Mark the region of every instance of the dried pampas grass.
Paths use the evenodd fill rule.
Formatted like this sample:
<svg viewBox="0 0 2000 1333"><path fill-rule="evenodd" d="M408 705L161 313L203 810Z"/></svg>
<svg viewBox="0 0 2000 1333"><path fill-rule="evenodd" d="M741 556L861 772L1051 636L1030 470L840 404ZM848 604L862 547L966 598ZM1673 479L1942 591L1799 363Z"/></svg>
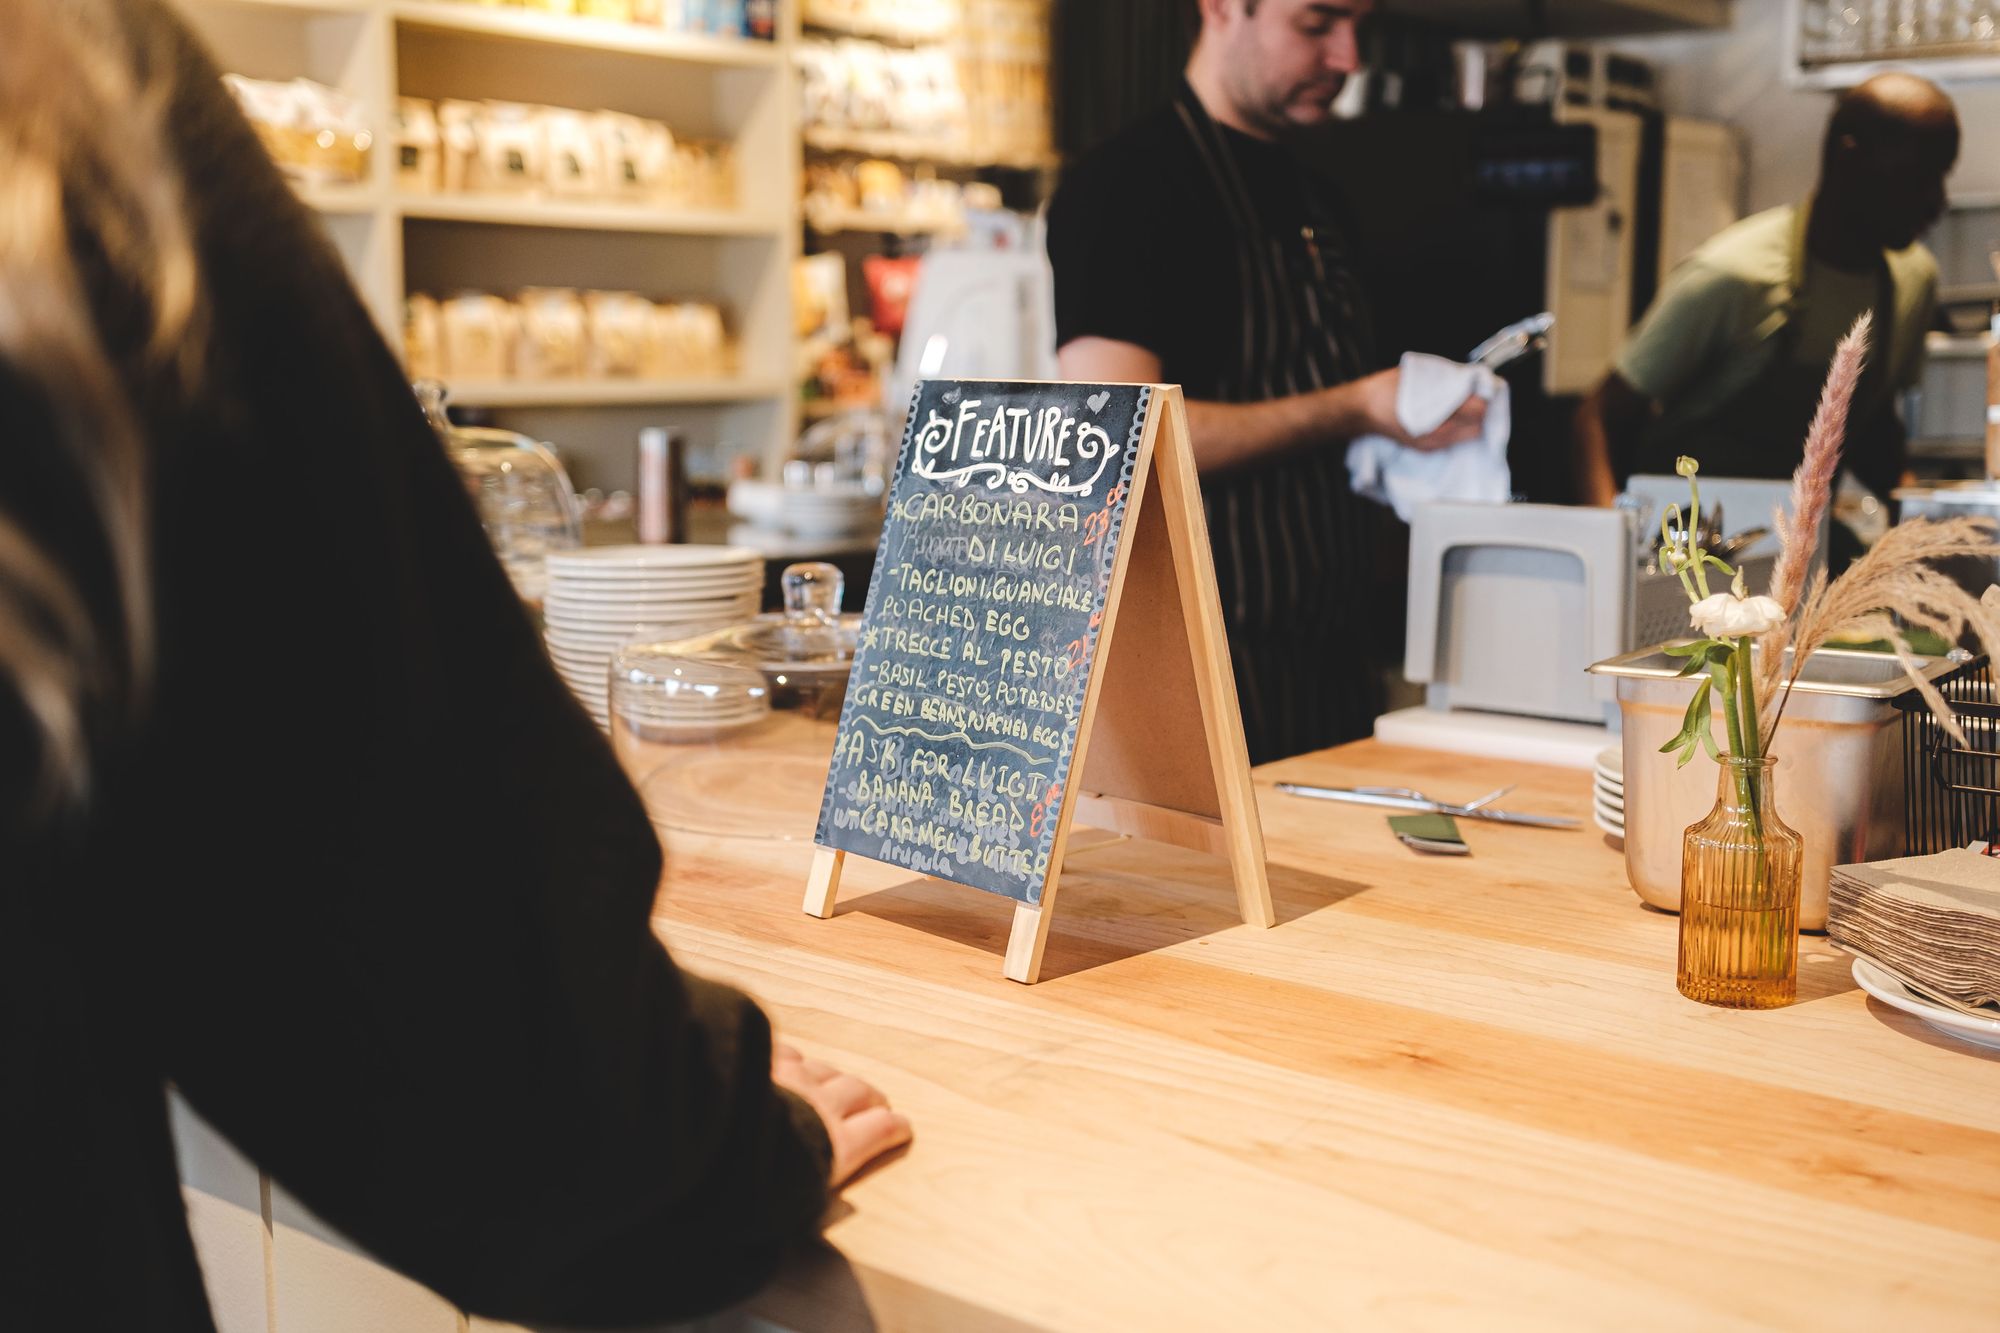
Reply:
<svg viewBox="0 0 2000 1333"><path fill-rule="evenodd" d="M1802 608L1808 573L1819 548L1819 533L1826 519L1837 476L1852 400L1865 364L1872 324L1871 314L1864 312L1839 344L1807 437L1802 462L1793 477L1790 517L1781 510L1773 512L1773 531L1780 535L1781 551L1773 571L1770 594L1792 617ZM1781 679L1784 651L1790 641L1792 628L1790 619L1765 640L1756 675L1757 701L1765 716Z"/></svg>
<svg viewBox="0 0 2000 1333"><path fill-rule="evenodd" d="M1946 730L1964 744L1957 720L1940 693L1925 679L1898 620L1932 631L1955 644L1970 626L1990 655L2000 658L2000 596L1976 597L1932 565L1939 561L1968 558L1990 561L2000 557L2000 542L1989 519L1916 520L1891 529L1841 576L1829 584L1822 575L1815 579L1792 628L1793 680L1809 655L1836 637L1858 635L1886 640ZM1766 745L1782 715L1782 708L1768 709L1769 696L1760 691ZM1776 661L1781 676L1784 644L1766 641L1760 675Z"/></svg>
<svg viewBox="0 0 2000 1333"><path fill-rule="evenodd" d="M1831 498L1853 397L1865 360L1872 319L1864 313L1839 345L1793 481L1792 514L1774 516L1782 546L1769 594L1787 610L1787 621L1762 639L1754 678L1762 747L1768 749L1800 669L1813 652L1836 638L1859 635L1886 641L1944 727L1963 745L1964 735L1943 696L1922 674L1922 666L1908 644L1905 626L1919 626L1957 644L1969 626L1989 653L2000 660L2000 588L1978 598L1933 566L1938 562L1966 558L1988 561L2000 558L1994 523L1981 519L1918 520L1895 527L1831 584L1822 569L1806 583ZM1786 678L1787 649L1791 649L1791 676Z"/></svg>

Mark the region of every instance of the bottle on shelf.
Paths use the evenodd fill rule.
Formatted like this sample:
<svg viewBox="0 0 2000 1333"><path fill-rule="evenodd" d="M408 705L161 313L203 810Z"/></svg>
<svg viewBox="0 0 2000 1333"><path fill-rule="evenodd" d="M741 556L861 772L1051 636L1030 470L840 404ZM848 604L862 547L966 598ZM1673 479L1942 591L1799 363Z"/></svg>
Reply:
<svg viewBox="0 0 2000 1333"><path fill-rule="evenodd" d="M658 427L642 428L638 438L637 497L637 537L641 544L675 544L688 542L686 439L683 434Z"/></svg>

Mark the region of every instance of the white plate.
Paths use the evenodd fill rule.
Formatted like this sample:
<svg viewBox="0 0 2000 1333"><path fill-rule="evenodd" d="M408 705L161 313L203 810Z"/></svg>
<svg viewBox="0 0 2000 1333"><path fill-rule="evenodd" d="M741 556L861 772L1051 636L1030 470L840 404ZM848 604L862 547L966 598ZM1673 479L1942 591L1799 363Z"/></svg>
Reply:
<svg viewBox="0 0 2000 1333"><path fill-rule="evenodd" d="M584 614L544 607L544 619L547 626L591 634L617 630L658 627L679 632L684 629L728 624L748 619L756 613L748 604L739 603L690 614L684 609L669 613L631 613L610 611Z"/></svg>
<svg viewBox="0 0 2000 1333"><path fill-rule="evenodd" d="M569 683L586 685L594 692L602 693L609 689L609 666L607 662L591 665L584 661L559 659L554 660L558 671Z"/></svg>
<svg viewBox="0 0 2000 1333"><path fill-rule="evenodd" d="M1968 1015L1935 1003L1912 992L1901 982L1869 960L1857 956L1852 963L1852 977L1868 994L1892 1007L1915 1016L1934 1029L1982 1048L2000 1051L2000 1019Z"/></svg>
<svg viewBox="0 0 2000 1333"><path fill-rule="evenodd" d="M626 641L623 635L615 635L601 639L549 630L545 635L545 644L551 655L559 660L566 659L577 665L594 664L597 669L608 669L613 657Z"/></svg>
<svg viewBox="0 0 2000 1333"><path fill-rule="evenodd" d="M678 634L678 628L672 624L633 622L612 622L588 627L548 624L543 628L545 641L568 647L595 650L601 648L615 649L636 637L653 638L655 630Z"/></svg>
<svg viewBox="0 0 2000 1333"><path fill-rule="evenodd" d="M719 585L746 586L763 581L764 569L761 565L724 569L701 569L688 571L636 568L574 569L560 570L551 568L547 571L551 585L559 587L582 587L605 592L620 592L634 588L658 587L664 589L701 588Z"/></svg>
<svg viewBox="0 0 2000 1333"><path fill-rule="evenodd" d="M584 600L555 595L544 598L544 607L562 614L587 616L649 614L685 619L692 615L705 615L715 611L755 610L761 599L761 590L740 590L732 593L704 594L700 596L655 596L618 600Z"/></svg>
<svg viewBox="0 0 2000 1333"><path fill-rule="evenodd" d="M1593 797L1594 803L1616 812L1623 813L1624 803L1622 796L1607 792L1600 788L1594 792Z"/></svg>
<svg viewBox="0 0 2000 1333"><path fill-rule="evenodd" d="M608 597L580 596L552 585L542 599L545 608L557 609L567 613L591 614L617 612L622 614L641 609L646 613L680 615L682 608L693 606L699 608L720 604L732 607L747 606L753 611L759 609L762 597L762 586L727 589L703 590L691 593L649 591L645 594L626 597Z"/></svg>
<svg viewBox="0 0 2000 1333"><path fill-rule="evenodd" d="M1606 820L1602 815L1593 812L1593 822L1598 829L1612 836L1622 839L1624 835L1623 825Z"/></svg>
<svg viewBox="0 0 2000 1333"><path fill-rule="evenodd" d="M762 563L761 552L749 548L675 544L610 546L551 553L546 560L551 571L574 572L592 577L615 576L628 572L646 574L667 570L715 569Z"/></svg>
<svg viewBox="0 0 2000 1333"><path fill-rule="evenodd" d="M1600 823L1615 825L1622 831L1624 823L1623 812L1619 809L1608 807L1604 802L1593 802L1593 814Z"/></svg>
<svg viewBox="0 0 2000 1333"><path fill-rule="evenodd" d="M622 596L654 586L668 590L722 588L740 589L761 586L765 574L760 566L751 566L738 569L679 571L641 571L643 578L614 572L550 571L551 584L559 589L578 589L609 596Z"/></svg>
<svg viewBox="0 0 2000 1333"><path fill-rule="evenodd" d="M724 596L755 596L764 590L763 578L705 578L700 582L642 582L637 578L623 584L549 578L548 592L557 599L593 606L621 606L626 602L700 602Z"/></svg>

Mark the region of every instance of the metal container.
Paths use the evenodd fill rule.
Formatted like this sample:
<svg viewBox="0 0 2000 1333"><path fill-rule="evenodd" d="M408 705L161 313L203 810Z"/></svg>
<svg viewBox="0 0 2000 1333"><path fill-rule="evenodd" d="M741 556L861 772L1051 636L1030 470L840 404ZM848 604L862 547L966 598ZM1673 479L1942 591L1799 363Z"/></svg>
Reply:
<svg viewBox="0 0 2000 1333"><path fill-rule="evenodd" d="M1893 494L1900 508L1900 522L1916 519L1978 518L2000 523L2000 482L1976 480L1897 489ZM1966 557L1936 563L1938 568L1977 598L2000 579L2000 564L1991 559Z"/></svg>
<svg viewBox="0 0 2000 1333"><path fill-rule="evenodd" d="M1892 701L1912 686L1895 658L1887 653L1823 650L1812 654L1787 706L1773 751L1777 758L1778 816L1805 839L1800 926L1811 931L1825 929L1830 869L1836 866L1903 854L1905 790L1898 715ZM1683 767L1659 748L1678 733L1695 684L1677 675L1685 662L1655 647L1594 664L1590 672L1615 679L1622 729L1625 854L1629 882L1643 902L1666 911L1679 911L1682 833L1714 806L1718 767L1701 756ZM1919 658L1926 676L1933 679L1954 669L1956 662ZM1726 735L1718 701L1715 735Z"/></svg>

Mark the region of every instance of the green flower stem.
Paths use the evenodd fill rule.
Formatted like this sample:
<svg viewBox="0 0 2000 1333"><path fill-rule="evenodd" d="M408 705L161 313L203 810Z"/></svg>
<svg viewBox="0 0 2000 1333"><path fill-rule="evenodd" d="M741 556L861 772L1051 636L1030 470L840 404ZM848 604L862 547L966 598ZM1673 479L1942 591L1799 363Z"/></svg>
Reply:
<svg viewBox="0 0 2000 1333"><path fill-rule="evenodd" d="M1725 702L1732 710L1731 721L1739 757L1752 760L1761 758L1761 737L1758 730L1754 686L1751 675L1752 642L1749 637L1737 638L1730 664L1731 692L1735 697ZM1761 813L1756 797L1761 795L1760 779L1743 769L1739 774L1739 793L1748 811L1753 836L1762 847ZM1737 709L1741 712L1740 720L1733 714Z"/></svg>
<svg viewBox="0 0 2000 1333"><path fill-rule="evenodd" d="M1691 500L1691 513L1686 521L1688 525L1688 552L1692 559L1694 579L1699 587L1701 599L1705 599L1710 595L1703 567L1703 553L1699 545L1701 513L1698 485L1695 475L1691 472L1689 476Z"/></svg>

